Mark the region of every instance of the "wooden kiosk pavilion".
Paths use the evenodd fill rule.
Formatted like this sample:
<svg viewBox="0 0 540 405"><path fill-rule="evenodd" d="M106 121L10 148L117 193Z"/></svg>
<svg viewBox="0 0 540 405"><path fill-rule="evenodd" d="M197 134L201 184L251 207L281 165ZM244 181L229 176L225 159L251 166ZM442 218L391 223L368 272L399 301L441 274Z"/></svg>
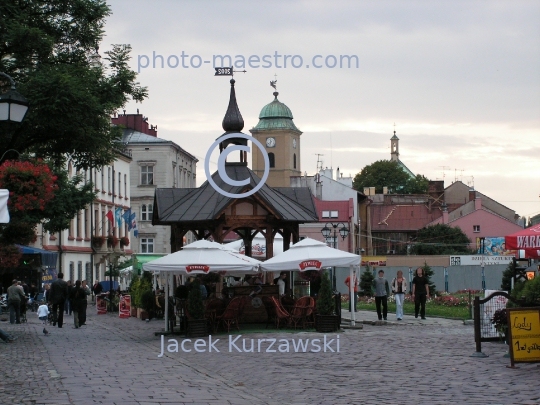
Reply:
<svg viewBox="0 0 540 405"><path fill-rule="evenodd" d="M299 224L319 221L312 195L309 188L271 187L265 184L256 193L244 198L231 198L220 193L207 180L200 188L157 188L155 194L153 220L154 225L171 225L171 251L176 252L182 248L184 235L189 231L193 232L198 240L212 238L214 242L222 243L229 232L237 233L245 244L245 255L251 256L252 240L259 231L266 238L266 259L273 257L273 246L274 238L277 233L283 235L283 251L288 250L291 242L295 243L299 241ZM231 194L241 194L253 189L260 183L260 178L248 168L246 152L240 151L240 162L225 162L225 170L230 179L238 181L249 179L249 184L242 186L234 186L227 183L222 179L218 171L212 174L212 179L220 189ZM242 132L244 122L237 105L234 86L235 80L231 79L230 101L222 125L225 132L217 140L225 136L237 134L245 136ZM219 143L221 155L229 145L247 145L247 139L234 136Z"/></svg>

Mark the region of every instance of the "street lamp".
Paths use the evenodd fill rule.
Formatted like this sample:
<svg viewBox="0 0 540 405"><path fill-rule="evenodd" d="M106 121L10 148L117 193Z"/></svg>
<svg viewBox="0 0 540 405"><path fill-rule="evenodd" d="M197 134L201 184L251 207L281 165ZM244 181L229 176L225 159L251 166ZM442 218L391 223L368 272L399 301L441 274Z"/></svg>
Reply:
<svg viewBox="0 0 540 405"><path fill-rule="evenodd" d="M23 121L27 112L29 103L21 94L16 91L15 83L10 76L0 71L0 76L6 77L11 82L11 87L9 91L0 95L0 121L15 122L19 123Z"/></svg>
<svg viewBox="0 0 540 405"><path fill-rule="evenodd" d="M337 229L340 225L339 233L343 240L348 236L349 232L349 228L343 223L340 222L335 224L333 223L326 223L324 227L320 230L326 241L330 237L332 230L327 226L329 225L333 228L333 248L337 250ZM332 279L333 289L336 290L336 279L335 268L333 268L332 275Z"/></svg>

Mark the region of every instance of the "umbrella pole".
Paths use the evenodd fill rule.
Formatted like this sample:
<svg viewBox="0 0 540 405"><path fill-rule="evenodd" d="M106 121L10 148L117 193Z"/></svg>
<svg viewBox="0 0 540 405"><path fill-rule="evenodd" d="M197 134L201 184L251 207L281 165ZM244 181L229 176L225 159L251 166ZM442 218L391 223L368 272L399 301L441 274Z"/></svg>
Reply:
<svg viewBox="0 0 540 405"><path fill-rule="evenodd" d="M165 295L165 332L169 332L169 327L168 318L169 312L168 308L169 304L169 278L170 274L168 273L165 279L165 287L164 291Z"/></svg>
<svg viewBox="0 0 540 405"><path fill-rule="evenodd" d="M349 286L349 294L351 313L351 326L355 326L355 315L356 307L354 298L354 294L355 282L353 272L353 265L350 265Z"/></svg>

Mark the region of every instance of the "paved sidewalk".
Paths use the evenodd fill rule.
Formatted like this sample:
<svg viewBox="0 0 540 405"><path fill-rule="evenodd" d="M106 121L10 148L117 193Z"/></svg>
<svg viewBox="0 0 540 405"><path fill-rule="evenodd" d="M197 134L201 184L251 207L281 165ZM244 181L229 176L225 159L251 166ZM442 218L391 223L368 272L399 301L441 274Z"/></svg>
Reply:
<svg viewBox="0 0 540 405"><path fill-rule="evenodd" d="M89 307L88 327L72 329L72 317L67 317L63 329L47 326L52 335L45 337L35 314L29 313L27 325L13 325L0 321L0 327L20 338L13 344L0 343L2 356L0 404L124 404L128 405L187 404L385 404L540 404L539 370L536 364L520 364L518 369L508 369L509 359L503 357L507 346L499 343L484 343L483 350L489 357L482 359L469 357L474 351L473 328L458 321L430 318L424 321L408 317L402 322L390 321L385 325L365 325L361 330L345 330L339 334L340 352L312 352L266 353L264 344L261 352L247 353L227 350L228 335L215 336L220 353L211 352L166 353L160 358L161 338L153 334L163 328L163 321L143 322L134 318L122 319L112 315L94 315L95 307ZM244 334L248 347L252 338L257 346L257 339L322 339L322 334L302 332L290 333L268 329L268 333ZM359 312L359 318L371 321L372 312ZM328 334L328 339L337 339L337 334ZM174 336L181 343L184 337Z"/></svg>

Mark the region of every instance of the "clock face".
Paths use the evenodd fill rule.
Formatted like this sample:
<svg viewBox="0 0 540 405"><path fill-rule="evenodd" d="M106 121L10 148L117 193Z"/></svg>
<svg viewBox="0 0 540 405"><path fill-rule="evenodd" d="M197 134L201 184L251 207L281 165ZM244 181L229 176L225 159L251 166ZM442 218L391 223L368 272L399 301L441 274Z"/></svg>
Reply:
<svg viewBox="0 0 540 405"><path fill-rule="evenodd" d="M276 141L274 137L270 137L266 139L266 145L268 148L272 148L275 147L276 143Z"/></svg>
<svg viewBox="0 0 540 405"><path fill-rule="evenodd" d="M297 146L297 142L296 139L293 139L293 147L295 150Z"/></svg>

